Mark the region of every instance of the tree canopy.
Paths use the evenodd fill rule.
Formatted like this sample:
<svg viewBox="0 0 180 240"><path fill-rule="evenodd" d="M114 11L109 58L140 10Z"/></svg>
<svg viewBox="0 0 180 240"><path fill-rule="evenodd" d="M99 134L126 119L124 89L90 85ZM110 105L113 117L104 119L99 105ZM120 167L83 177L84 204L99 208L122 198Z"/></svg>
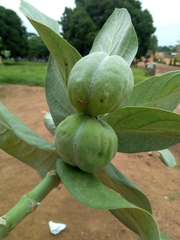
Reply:
<svg viewBox="0 0 180 240"><path fill-rule="evenodd" d="M158 41L156 35L152 35L150 39L149 51L150 50L154 51L153 52L154 54L157 50L158 45Z"/></svg>
<svg viewBox="0 0 180 240"><path fill-rule="evenodd" d="M137 0L75 0L76 6L74 9L68 8L66 7L60 22L62 26L62 34L65 39L76 48L83 55L88 54L91 47L94 39L98 32L104 24L108 17L111 15L115 8L126 8L131 16L132 22L136 31L138 37L139 45L137 56L138 57L145 55L148 49L150 43L151 35L155 32L155 28L153 25L153 19L151 15L148 10L142 10L141 2Z"/></svg>
<svg viewBox="0 0 180 240"><path fill-rule="evenodd" d="M28 57L31 58L35 57L36 58L43 58L47 59L49 55L49 51L40 37L35 35L36 34L31 34L31 37L28 38Z"/></svg>
<svg viewBox="0 0 180 240"><path fill-rule="evenodd" d="M26 55L28 47L27 38L27 34L26 29L22 24L22 22L18 15L13 10L4 8L5 7L0 6L0 11L1 15L0 20L0 33L1 41L0 50L10 50L11 52L11 56L14 57L22 57Z"/></svg>

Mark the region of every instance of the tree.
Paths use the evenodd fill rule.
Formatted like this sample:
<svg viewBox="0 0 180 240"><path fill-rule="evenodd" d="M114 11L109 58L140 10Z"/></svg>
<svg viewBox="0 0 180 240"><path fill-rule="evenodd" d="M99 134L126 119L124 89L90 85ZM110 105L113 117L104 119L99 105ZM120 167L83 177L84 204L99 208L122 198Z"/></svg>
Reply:
<svg viewBox="0 0 180 240"><path fill-rule="evenodd" d="M61 19L62 30L62 34L65 39L78 49L78 50L82 55L86 55L89 51L93 41L94 37L104 24L107 19L115 8L126 8L130 14L132 19L133 24L137 34L139 42L139 47L137 55L138 58L146 54L150 43L150 39L151 35L155 32L155 28L153 25L153 20L151 15L148 10L142 10L141 3L140 1L132 0L75 0L76 6L74 9L66 8L64 13ZM78 46L82 46L83 44L83 49ZM84 30L82 31L83 26Z"/></svg>
<svg viewBox="0 0 180 240"><path fill-rule="evenodd" d="M79 52L83 54L83 55L87 55L94 39L96 35L96 27L90 16L87 13L85 9L81 6L79 6L73 10L71 9L66 7L64 12L63 15L64 21L63 19L64 24L63 29L63 35L65 39L70 40L69 42L79 50Z"/></svg>
<svg viewBox="0 0 180 240"><path fill-rule="evenodd" d="M174 46L158 46L157 49L157 51L161 52L165 52L167 54L171 54L172 52L176 52L176 47Z"/></svg>
<svg viewBox="0 0 180 240"><path fill-rule="evenodd" d="M151 50L152 51L154 56L155 56L155 52L157 51L158 44L158 40L156 36L157 35L152 35L150 39L149 50Z"/></svg>
<svg viewBox="0 0 180 240"><path fill-rule="evenodd" d="M26 28L22 25L22 21L19 17L13 10L4 8L5 7L0 6L1 17L0 18L0 36L2 40L1 41L1 50L10 50L11 52L11 56L14 57L18 57L18 56L22 57L26 55L28 47L27 39L27 35Z"/></svg>
<svg viewBox="0 0 180 240"><path fill-rule="evenodd" d="M31 37L28 40L28 57L45 58L47 58L49 55L49 51L39 36L35 36L35 35Z"/></svg>

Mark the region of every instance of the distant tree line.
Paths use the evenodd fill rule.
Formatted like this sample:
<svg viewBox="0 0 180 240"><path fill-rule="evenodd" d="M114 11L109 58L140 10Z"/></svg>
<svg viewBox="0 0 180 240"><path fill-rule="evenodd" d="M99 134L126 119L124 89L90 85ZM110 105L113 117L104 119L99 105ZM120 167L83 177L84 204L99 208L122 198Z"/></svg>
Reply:
<svg viewBox="0 0 180 240"><path fill-rule="evenodd" d="M158 52L166 52L168 54L172 54L170 53L176 52L176 48L178 47L175 46L158 46L157 49Z"/></svg>
<svg viewBox="0 0 180 240"><path fill-rule="evenodd" d="M83 55L88 54L96 35L115 8L126 8L130 14L139 40L139 49L136 57L144 56L148 50L156 51L158 50L168 52L171 50L167 47L158 47L158 42L157 37L153 34L155 30L152 17L148 10L142 10L141 2L137 0L75 0L76 7L73 9L66 7L60 22L62 29L62 36L71 44ZM27 57L31 59L48 58L49 52L40 37L34 33L28 33L21 20L14 10L7 9L0 5L0 11L1 15L0 20L0 54L3 58L5 50L11 51L11 57L16 58L22 58Z"/></svg>

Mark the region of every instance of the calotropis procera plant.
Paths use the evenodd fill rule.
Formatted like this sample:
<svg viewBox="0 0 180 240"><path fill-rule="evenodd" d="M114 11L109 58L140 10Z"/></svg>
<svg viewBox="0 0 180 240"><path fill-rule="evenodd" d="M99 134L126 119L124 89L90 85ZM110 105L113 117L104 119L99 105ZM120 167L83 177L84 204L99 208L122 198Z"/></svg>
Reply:
<svg viewBox="0 0 180 240"><path fill-rule="evenodd" d="M92 208L108 210L122 223L137 234L139 240L163 240L170 239L160 231L152 213L151 205L145 194L110 163L117 151L127 153L154 151L159 151L162 162L169 167L173 167L176 163L174 158L167 148L176 144L180 143L180 116L172 112L180 102L180 71L170 72L161 76L152 77L138 84L134 84L130 65L137 51L138 45L136 35L128 12L124 9L115 9L95 39L89 55L82 58L75 48L59 36L59 26L57 22L44 15L26 2L22 0L20 8L35 28L50 51L45 87L47 100L50 112L45 115L44 122L47 128L55 137L55 144L51 144L36 134L7 110L6 106L0 105L0 148L14 157L35 169L43 179L32 191L20 198L19 202L0 218L0 238L6 237L14 227L30 213L34 211L49 192L60 184L64 184L71 195L78 201Z"/></svg>

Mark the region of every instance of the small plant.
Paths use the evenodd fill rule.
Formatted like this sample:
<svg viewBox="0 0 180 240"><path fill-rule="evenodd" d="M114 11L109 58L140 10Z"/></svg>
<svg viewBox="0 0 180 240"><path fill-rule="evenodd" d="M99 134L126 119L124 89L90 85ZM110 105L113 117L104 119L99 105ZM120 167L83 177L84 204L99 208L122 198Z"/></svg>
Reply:
<svg viewBox="0 0 180 240"><path fill-rule="evenodd" d="M180 198L180 191L177 190L173 192L172 193L169 198L171 199L169 200L175 200L179 198Z"/></svg>
<svg viewBox="0 0 180 240"><path fill-rule="evenodd" d="M130 17L126 9L115 9L95 39L89 55L83 58L72 45L59 36L59 26L57 22L44 15L26 2L22 0L20 8L38 32L51 54L49 59L45 85L46 97L51 112L45 115L44 122L46 127L55 137L55 144L52 144L40 137L9 112L5 106L0 105L0 148L16 158L34 168L43 179L32 191L20 198L17 204L0 218L0 238L6 237L15 226L38 207L40 203L52 189L63 183L67 189L76 200L92 208L103 210L108 210L122 223L137 234L139 240L163 240L170 239L160 231L152 213L150 202L143 192L117 169L110 162L117 151L127 153L159 151L161 161L169 167L176 166L176 161L167 148L180 142L180 116L172 112L180 102L180 71L170 72L161 76L152 77L134 85L130 65L136 54L138 46L137 39Z"/></svg>

